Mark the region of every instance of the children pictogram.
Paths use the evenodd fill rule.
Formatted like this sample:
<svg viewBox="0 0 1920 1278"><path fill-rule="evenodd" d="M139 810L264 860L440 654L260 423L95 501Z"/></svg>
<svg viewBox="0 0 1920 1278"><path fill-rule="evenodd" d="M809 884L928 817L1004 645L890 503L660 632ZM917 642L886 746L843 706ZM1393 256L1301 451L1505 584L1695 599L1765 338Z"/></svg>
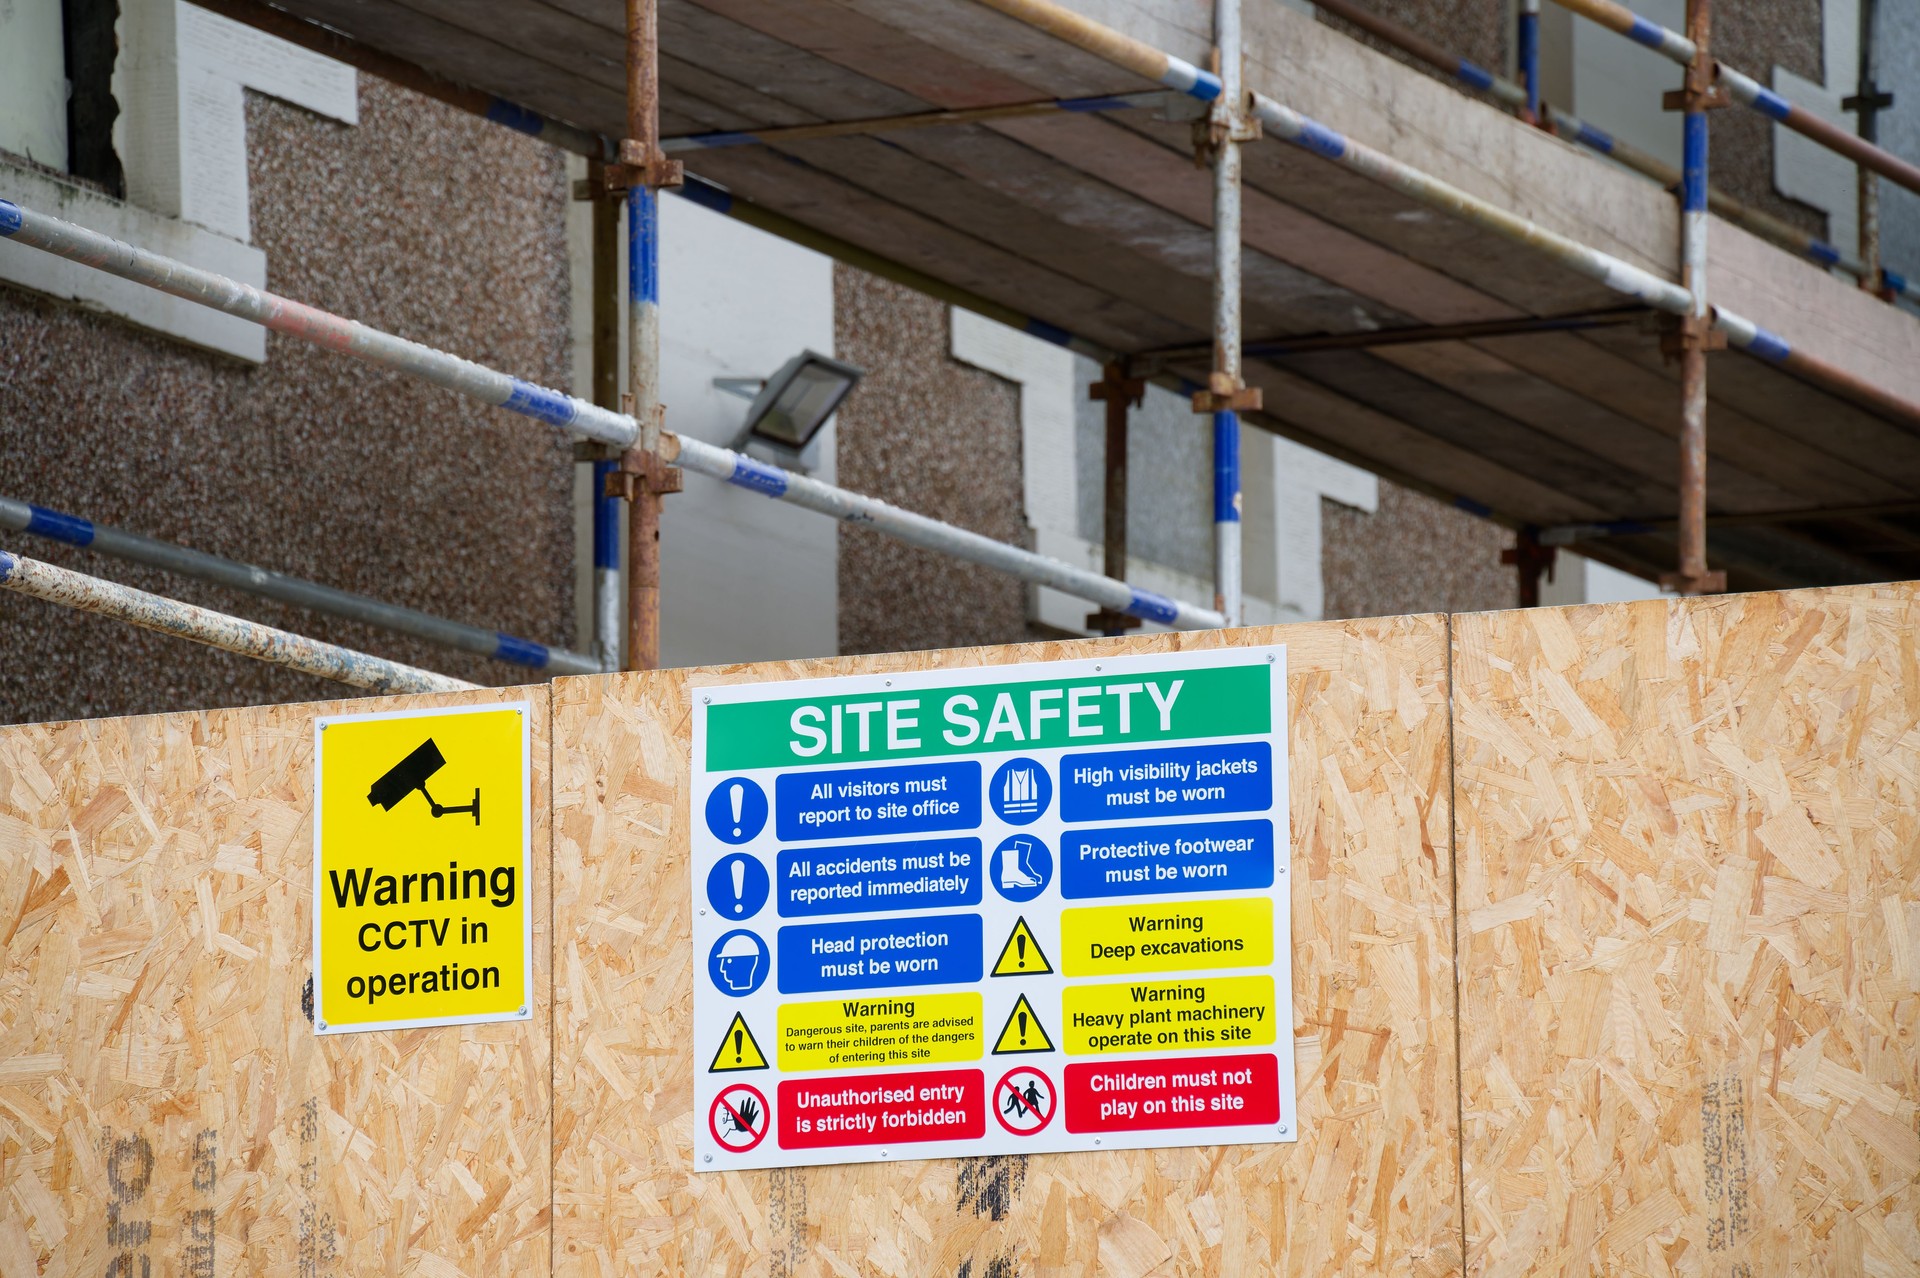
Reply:
<svg viewBox="0 0 1920 1278"><path fill-rule="evenodd" d="M996 1086L992 1101L995 1117L1005 1130L1017 1136L1032 1136L1048 1126L1057 1108L1057 1097L1052 1082L1044 1072L1030 1067L1019 1067L1004 1074Z"/></svg>

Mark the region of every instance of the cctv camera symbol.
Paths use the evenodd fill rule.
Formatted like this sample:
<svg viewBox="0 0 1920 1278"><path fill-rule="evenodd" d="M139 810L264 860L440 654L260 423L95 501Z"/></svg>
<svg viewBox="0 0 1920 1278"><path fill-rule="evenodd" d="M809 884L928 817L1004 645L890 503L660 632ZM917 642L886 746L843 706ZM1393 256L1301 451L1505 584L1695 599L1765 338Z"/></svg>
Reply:
<svg viewBox="0 0 1920 1278"><path fill-rule="evenodd" d="M369 792L369 802L389 811L415 790L419 791L431 806L432 815L436 818L446 815L471 812L476 826L480 823L480 796L477 787L471 805L444 806L434 800L426 787L426 781L446 765L446 761L434 741L429 738L375 782Z"/></svg>

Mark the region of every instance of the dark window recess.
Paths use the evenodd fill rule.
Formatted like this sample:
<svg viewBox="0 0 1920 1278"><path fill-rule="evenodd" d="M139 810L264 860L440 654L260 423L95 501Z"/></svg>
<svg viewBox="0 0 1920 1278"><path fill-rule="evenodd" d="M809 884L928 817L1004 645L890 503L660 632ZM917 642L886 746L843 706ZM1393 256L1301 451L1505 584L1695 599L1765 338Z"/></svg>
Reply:
<svg viewBox="0 0 1920 1278"><path fill-rule="evenodd" d="M71 175L100 186L116 197L124 197L124 174L112 141L112 127L120 109L112 93L111 79L117 54L116 22L119 15L119 0L64 0L65 52L69 85L68 110L68 170Z"/></svg>

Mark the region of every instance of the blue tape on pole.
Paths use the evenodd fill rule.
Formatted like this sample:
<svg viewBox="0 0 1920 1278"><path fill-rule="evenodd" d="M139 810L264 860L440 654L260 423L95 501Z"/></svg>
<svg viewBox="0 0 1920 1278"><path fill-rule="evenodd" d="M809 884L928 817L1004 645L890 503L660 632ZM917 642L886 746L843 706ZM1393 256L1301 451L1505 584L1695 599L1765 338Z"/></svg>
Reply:
<svg viewBox="0 0 1920 1278"><path fill-rule="evenodd" d="M1807 243L1806 252L1808 256L1826 266L1837 266L1841 259L1840 251L1834 246L1824 241L1813 239Z"/></svg>
<svg viewBox="0 0 1920 1278"><path fill-rule="evenodd" d="M1138 105L1137 101L1125 97L1111 96L1092 96L1076 98L1060 99L1056 104L1061 110L1069 112L1102 112L1111 110L1128 109Z"/></svg>
<svg viewBox="0 0 1920 1278"><path fill-rule="evenodd" d="M1524 12L1519 15L1517 64L1526 92L1529 111L1538 116L1540 104L1539 78L1539 14L1532 12Z"/></svg>
<svg viewBox="0 0 1920 1278"><path fill-rule="evenodd" d="M1684 211L1703 212L1708 208L1707 176L1708 156L1707 118L1704 112L1690 112L1683 116L1683 156L1682 199Z"/></svg>
<svg viewBox="0 0 1920 1278"><path fill-rule="evenodd" d="M9 579L17 565L17 558L9 552L0 551L0 583Z"/></svg>
<svg viewBox="0 0 1920 1278"><path fill-rule="evenodd" d="M496 97L491 100L486 115L486 119L532 137L543 134L545 121L541 116L517 104Z"/></svg>
<svg viewBox="0 0 1920 1278"><path fill-rule="evenodd" d="M782 470L740 453L736 458L733 471L726 482L775 498L783 496L789 488L788 476Z"/></svg>
<svg viewBox="0 0 1920 1278"><path fill-rule="evenodd" d="M1794 108L1788 100L1776 93L1763 87L1759 87L1752 107L1776 120L1785 121Z"/></svg>
<svg viewBox="0 0 1920 1278"><path fill-rule="evenodd" d="M513 379L511 395L500 407L532 417L557 427L572 425L577 416L577 408L567 395L518 379Z"/></svg>
<svg viewBox="0 0 1920 1278"><path fill-rule="evenodd" d="M1610 134L1581 122L1574 138L1578 143L1603 154L1612 154L1616 142Z"/></svg>
<svg viewBox="0 0 1920 1278"><path fill-rule="evenodd" d="M1491 516L1493 512L1490 507L1466 497L1462 496L1456 496L1453 502L1454 507L1463 511L1483 518Z"/></svg>
<svg viewBox="0 0 1920 1278"><path fill-rule="evenodd" d="M12 236L22 227L22 214L18 206L9 201L0 198L0 235Z"/></svg>
<svg viewBox="0 0 1920 1278"><path fill-rule="evenodd" d="M1152 592L1130 588L1130 601L1123 611L1130 615L1167 625L1174 624L1178 616L1178 605L1172 600Z"/></svg>
<svg viewBox="0 0 1920 1278"><path fill-rule="evenodd" d="M1474 89L1483 91L1490 90L1494 84L1494 77L1489 71L1462 57L1459 61L1456 71L1456 77Z"/></svg>
<svg viewBox="0 0 1920 1278"><path fill-rule="evenodd" d="M1213 414L1214 456L1214 519L1216 523L1240 521L1240 432L1237 412L1219 411Z"/></svg>
<svg viewBox="0 0 1920 1278"><path fill-rule="evenodd" d="M1885 285L1896 292L1904 295L1908 288L1908 283L1903 274L1882 268L1882 274Z"/></svg>
<svg viewBox="0 0 1920 1278"><path fill-rule="evenodd" d="M733 197L723 188L687 174L684 185L677 189L680 195L694 203L720 213L727 213L732 209Z"/></svg>
<svg viewBox="0 0 1920 1278"><path fill-rule="evenodd" d="M1035 318L1029 318L1023 328L1027 334L1056 345L1064 347L1070 345L1073 337L1067 330Z"/></svg>
<svg viewBox="0 0 1920 1278"><path fill-rule="evenodd" d="M1790 344L1778 335L1755 325L1755 335L1752 341L1744 348L1750 353L1769 362L1778 363L1783 361L1792 353Z"/></svg>
<svg viewBox="0 0 1920 1278"><path fill-rule="evenodd" d="M549 649L543 645L515 637L502 632L496 632L497 643L493 656L500 660L537 669L545 669L549 660Z"/></svg>
<svg viewBox="0 0 1920 1278"><path fill-rule="evenodd" d="M1666 33L1664 28L1636 15L1631 26L1625 33L1629 38L1650 48L1658 50L1664 48Z"/></svg>
<svg viewBox="0 0 1920 1278"><path fill-rule="evenodd" d="M691 136L684 140L702 148L714 149L745 145L752 145L760 142L760 137L750 132L720 131Z"/></svg>
<svg viewBox="0 0 1920 1278"><path fill-rule="evenodd" d="M617 463L609 459L593 463L592 471L593 521L593 562L596 569L617 570L619 562L619 545L618 498L606 495L606 480L617 470Z"/></svg>
<svg viewBox="0 0 1920 1278"><path fill-rule="evenodd" d="M659 299L658 262L659 229L657 194L644 186L636 186L629 189L628 210L629 234L629 274L630 296L631 301L657 303Z"/></svg>
<svg viewBox="0 0 1920 1278"><path fill-rule="evenodd" d="M1302 131L1293 141L1300 146L1334 160L1343 158L1348 142L1341 134L1311 119L1302 117Z"/></svg>
<svg viewBox="0 0 1920 1278"><path fill-rule="evenodd" d="M95 539L95 527L89 520L30 504L30 516L25 531L77 546L87 546Z"/></svg>

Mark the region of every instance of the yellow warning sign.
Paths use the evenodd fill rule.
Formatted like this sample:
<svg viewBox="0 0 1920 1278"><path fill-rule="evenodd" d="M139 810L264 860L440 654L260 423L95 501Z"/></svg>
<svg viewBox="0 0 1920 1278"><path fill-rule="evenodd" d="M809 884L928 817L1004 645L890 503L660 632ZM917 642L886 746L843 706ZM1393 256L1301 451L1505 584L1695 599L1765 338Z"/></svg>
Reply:
<svg viewBox="0 0 1920 1278"><path fill-rule="evenodd" d="M435 710L384 712L321 718L315 728L314 1021L321 1033L525 1019L530 1015L531 913L528 900L531 824L528 705L523 702Z"/></svg>
<svg viewBox="0 0 1920 1278"><path fill-rule="evenodd" d="M1023 993L1018 998L995 1044L992 1054L998 1055L1053 1051L1053 1044Z"/></svg>
<svg viewBox="0 0 1920 1278"><path fill-rule="evenodd" d="M1264 1045L1276 1041L1275 981L1268 975L1132 983L1121 985L1071 986L1064 991L1065 1052L1076 1055L1183 1050Z"/></svg>
<svg viewBox="0 0 1920 1278"><path fill-rule="evenodd" d="M711 1063L708 1072L749 1071L769 1068L769 1064L741 1014L736 1012Z"/></svg>
<svg viewBox="0 0 1920 1278"><path fill-rule="evenodd" d="M1164 904L1105 906L1062 910L1060 918L1064 976L1072 976L1270 966L1273 961L1274 903L1270 898L1184 901Z"/></svg>
<svg viewBox="0 0 1920 1278"><path fill-rule="evenodd" d="M780 1005L777 1016L779 1069L786 1072L980 1060L984 1038L982 998L977 992L964 992L889 998L856 998Z"/></svg>
<svg viewBox="0 0 1920 1278"><path fill-rule="evenodd" d="M1019 917L990 973L993 977L1040 975L1053 973L1053 969L1024 917Z"/></svg>

